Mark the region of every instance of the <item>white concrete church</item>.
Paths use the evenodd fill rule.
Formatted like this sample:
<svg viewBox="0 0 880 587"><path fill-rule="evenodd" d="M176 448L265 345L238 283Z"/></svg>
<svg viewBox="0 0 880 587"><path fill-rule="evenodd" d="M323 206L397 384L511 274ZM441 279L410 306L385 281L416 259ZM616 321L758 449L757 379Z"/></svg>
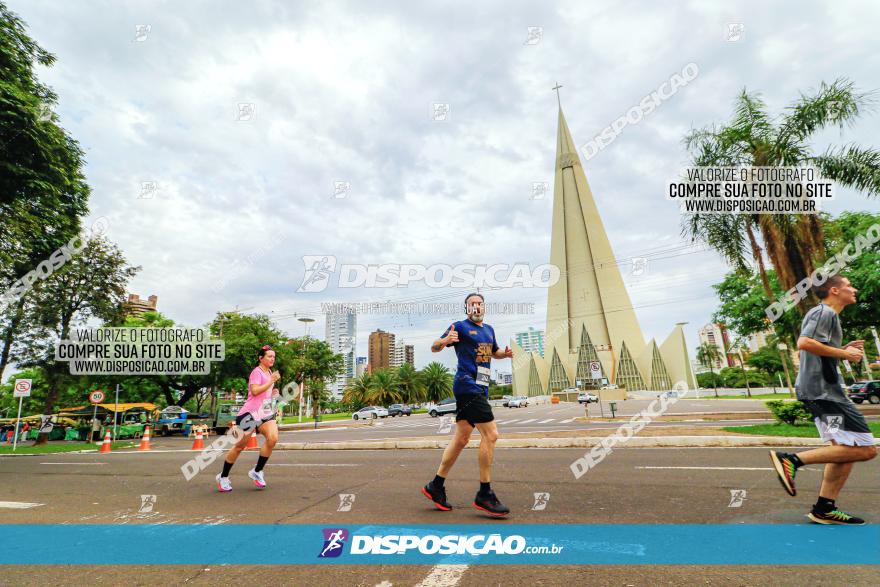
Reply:
<svg viewBox="0 0 880 587"><path fill-rule="evenodd" d="M692 389L694 381L682 326L677 324L660 345L653 339L646 342L634 311L563 113L559 108L550 262L560 269L560 280L549 288L543 358L536 353L525 351L511 340L514 394L525 396L549 395L566 389L595 390L607 382L629 391L647 390L668 391L676 381L683 381Z"/></svg>

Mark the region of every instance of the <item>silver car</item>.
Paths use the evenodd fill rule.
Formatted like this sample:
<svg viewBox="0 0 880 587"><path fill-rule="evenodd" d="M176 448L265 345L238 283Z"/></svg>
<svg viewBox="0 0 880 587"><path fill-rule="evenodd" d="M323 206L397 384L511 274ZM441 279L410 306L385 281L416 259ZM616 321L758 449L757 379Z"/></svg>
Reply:
<svg viewBox="0 0 880 587"><path fill-rule="evenodd" d="M352 415L353 420L370 419L375 419L379 417L384 418L388 416L388 410L379 406L367 406L359 410Z"/></svg>
<svg viewBox="0 0 880 587"><path fill-rule="evenodd" d="M454 413L457 409L456 401L454 397L452 398L447 398L428 407L428 414L432 417L437 417L443 414Z"/></svg>

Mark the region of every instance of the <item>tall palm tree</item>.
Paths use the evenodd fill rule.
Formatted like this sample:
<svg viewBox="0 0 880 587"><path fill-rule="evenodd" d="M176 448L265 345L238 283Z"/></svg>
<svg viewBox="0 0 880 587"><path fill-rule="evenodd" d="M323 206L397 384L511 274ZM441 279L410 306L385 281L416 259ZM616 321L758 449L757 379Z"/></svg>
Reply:
<svg viewBox="0 0 880 587"><path fill-rule="evenodd" d="M368 372L366 372L361 375L352 379L346 387L343 396L343 403L351 405L354 411L369 403L367 399L370 392L372 375Z"/></svg>
<svg viewBox="0 0 880 587"><path fill-rule="evenodd" d="M396 372L390 369L379 369L372 374L370 386L367 396L368 402L376 405L385 406L402 401L403 395L399 383Z"/></svg>
<svg viewBox="0 0 880 587"><path fill-rule="evenodd" d="M708 367L713 377L713 384L716 398L718 397L717 380L714 373L713 366L718 359L720 359L720 354L716 346L707 342L703 342L697 349L696 357L699 363L705 367Z"/></svg>
<svg viewBox="0 0 880 587"><path fill-rule="evenodd" d="M845 186L865 192L870 198L880 194L880 151L852 144L829 148L817 155L811 152L810 146L814 134L827 127L851 125L866 111L873 101L871 95L858 93L851 81L841 78L830 84L822 82L814 95L802 95L778 119L771 118L760 96L743 90L736 99L734 117L726 124L692 131L683 139L695 166L814 166L827 178ZM753 215L691 215L683 219L682 232L693 241L703 242L716 250L737 270L749 268L748 257L756 264L768 299L775 301L767 276L761 249L762 244L784 290L788 290L812 272L825 255L824 239L820 218L816 215L757 214ZM798 305L803 313L813 300L805 300Z"/></svg>
<svg viewBox="0 0 880 587"><path fill-rule="evenodd" d="M425 367L422 371L422 378L425 390L425 401L438 402L450 396L452 387L452 376L446 366L438 362L432 362Z"/></svg>
<svg viewBox="0 0 880 587"><path fill-rule="evenodd" d="M402 394L404 402L410 404L416 403L424 401L424 386L421 375L410 363L405 363L399 366L396 373L400 390Z"/></svg>

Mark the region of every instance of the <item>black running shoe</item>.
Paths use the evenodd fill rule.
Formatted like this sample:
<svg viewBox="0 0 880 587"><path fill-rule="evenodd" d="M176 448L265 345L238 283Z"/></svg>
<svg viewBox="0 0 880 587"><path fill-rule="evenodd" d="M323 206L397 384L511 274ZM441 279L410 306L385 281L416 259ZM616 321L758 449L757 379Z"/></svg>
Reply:
<svg viewBox="0 0 880 587"><path fill-rule="evenodd" d="M494 492L490 490L486 495L482 495L478 492L473 503L474 507L494 517L502 517L507 515L510 511L508 507L507 507L498 500Z"/></svg>
<svg viewBox="0 0 880 587"><path fill-rule="evenodd" d="M814 509L806 516L812 521L819 524L834 525L865 525L865 520L845 513L836 508L829 512L823 513Z"/></svg>
<svg viewBox="0 0 880 587"><path fill-rule="evenodd" d="M795 478L797 469L789 454L775 451L770 451L770 458L777 473L780 482L785 490L792 496L796 496Z"/></svg>
<svg viewBox="0 0 880 587"><path fill-rule="evenodd" d="M433 502L436 508L443 511L449 511L453 508L447 501L445 487L435 487L433 481L432 481L422 488L422 493Z"/></svg>

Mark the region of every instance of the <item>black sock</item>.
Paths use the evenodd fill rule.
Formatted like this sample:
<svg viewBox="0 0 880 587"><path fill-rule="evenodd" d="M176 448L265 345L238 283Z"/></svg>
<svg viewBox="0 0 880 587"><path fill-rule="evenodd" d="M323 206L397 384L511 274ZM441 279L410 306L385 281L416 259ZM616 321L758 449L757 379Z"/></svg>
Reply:
<svg viewBox="0 0 880 587"><path fill-rule="evenodd" d="M258 458L258 460L254 470L257 472L263 471L262 470L269 458L268 456L264 456L260 455Z"/></svg>
<svg viewBox="0 0 880 587"><path fill-rule="evenodd" d="M787 455L788 457L792 462L795 466L797 468L804 466L804 464L798 456L797 454L791 453Z"/></svg>
<svg viewBox="0 0 880 587"><path fill-rule="evenodd" d="M229 462L224 460L223 465L222 474L221 472L221 477L226 478L228 478L230 472L233 465L233 463L229 463Z"/></svg>
<svg viewBox="0 0 880 587"><path fill-rule="evenodd" d="M479 494L484 495L488 495L491 490L490 486L490 482L480 482L480 485Z"/></svg>
<svg viewBox="0 0 880 587"><path fill-rule="evenodd" d="M826 513L830 512L834 509L835 505L835 500L830 499L819 496L819 497L814 507L815 510L822 513Z"/></svg>
<svg viewBox="0 0 880 587"><path fill-rule="evenodd" d="M433 486L439 488L443 488L444 484L445 478L438 475L435 475L435 477L432 482Z"/></svg>

